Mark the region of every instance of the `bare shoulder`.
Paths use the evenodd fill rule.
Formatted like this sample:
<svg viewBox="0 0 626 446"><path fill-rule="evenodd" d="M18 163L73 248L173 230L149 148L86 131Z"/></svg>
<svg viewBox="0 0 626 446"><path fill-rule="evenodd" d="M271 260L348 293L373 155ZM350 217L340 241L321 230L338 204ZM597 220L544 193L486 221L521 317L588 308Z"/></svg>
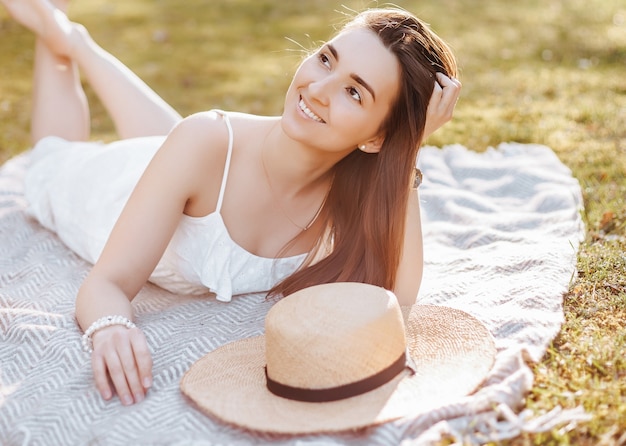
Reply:
<svg viewBox="0 0 626 446"><path fill-rule="evenodd" d="M166 139L157 156L163 161L159 164L171 171L179 187L187 191L188 197L185 213L189 215L198 216L206 215L215 209L226 164L230 139L228 122L230 122L234 135L233 164L237 163L236 159L246 159L234 155L250 146L248 139L254 140L260 122L255 116L237 113L228 113L227 117L216 111L209 111L190 115L175 126Z"/></svg>
<svg viewBox="0 0 626 446"><path fill-rule="evenodd" d="M219 162L226 155L230 137L227 122L231 124L234 134L233 138L242 146L247 146L248 139L254 141L260 132L265 130L268 123L274 121L276 117L266 117L234 112L207 111L193 114L183 120L173 129L168 138L175 139L178 143L187 146L184 150L199 151L198 155L207 161Z"/></svg>
<svg viewBox="0 0 626 446"><path fill-rule="evenodd" d="M224 118L216 112L210 111L193 114L185 118L174 127L159 150L158 156L166 160L172 170L177 171L201 187L203 187L197 182L208 176L212 177L221 174L227 156L229 140L229 133Z"/></svg>
<svg viewBox="0 0 626 446"><path fill-rule="evenodd" d="M192 160L217 161L224 156L227 150L229 139L228 131L223 117L216 112L206 112L196 113L187 117L175 126L168 136L164 145L178 152L179 155L188 155Z"/></svg>

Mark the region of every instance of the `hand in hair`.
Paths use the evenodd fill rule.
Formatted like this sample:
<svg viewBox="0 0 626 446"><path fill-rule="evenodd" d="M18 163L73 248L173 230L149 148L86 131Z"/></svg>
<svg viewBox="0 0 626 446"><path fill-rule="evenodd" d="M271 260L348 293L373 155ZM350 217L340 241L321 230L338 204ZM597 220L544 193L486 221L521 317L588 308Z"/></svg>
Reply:
<svg viewBox="0 0 626 446"><path fill-rule="evenodd" d="M435 83L432 95L429 101L427 112L427 117L424 132L424 140L434 133L439 128L452 119L454 109L460 94L461 84L456 78L450 78L442 73L437 73L437 79Z"/></svg>

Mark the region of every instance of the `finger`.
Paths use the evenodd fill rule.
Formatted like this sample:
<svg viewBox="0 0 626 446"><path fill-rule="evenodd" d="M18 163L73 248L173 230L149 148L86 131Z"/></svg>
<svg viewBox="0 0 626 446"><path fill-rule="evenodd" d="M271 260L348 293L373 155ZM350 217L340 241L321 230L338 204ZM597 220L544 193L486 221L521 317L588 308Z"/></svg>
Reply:
<svg viewBox="0 0 626 446"><path fill-rule="evenodd" d="M141 384L145 390L151 387L153 379L152 374L152 356L149 350L145 336L141 330L137 329L132 329L131 334L131 345L137 366Z"/></svg>
<svg viewBox="0 0 626 446"><path fill-rule="evenodd" d="M460 96L461 84L457 79L448 77L441 73L437 73L437 80L442 86L443 91L440 102L440 109L442 113L447 119L451 119L455 107L459 97Z"/></svg>
<svg viewBox="0 0 626 446"><path fill-rule="evenodd" d="M131 339L124 339L123 343L118 344L118 354L123 370L125 380L131 395L134 402L139 402L143 401L145 392L140 380L139 372L137 366L136 361L131 344Z"/></svg>
<svg viewBox="0 0 626 446"><path fill-rule="evenodd" d="M91 360L92 368L96 387L103 398L103 399L108 400L112 397L112 391L110 386L108 377L107 370L104 359L98 352L93 352Z"/></svg>
<svg viewBox="0 0 626 446"><path fill-rule="evenodd" d="M134 401L129 388L128 385L121 360L116 350L111 350L107 352L105 359L109 374L119 398L123 405L131 405Z"/></svg>
<svg viewBox="0 0 626 446"><path fill-rule="evenodd" d="M442 87L444 91L444 94L454 94L458 95L462 86L461 82L455 78L451 78L443 74L438 72L436 75L437 81Z"/></svg>
<svg viewBox="0 0 626 446"><path fill-rule="evenodd" d="M427 107L427 113L434 114L437 110L443 94L443 89L439 83L436 80L434 83L433 91L429 100L429 103Z"/></svg>
<svg viewBox="0 0 626 446"><path fill-rule="evenodd" d="M441 73L437 73L436 78L437 76L437 81L442 87L444 91L444 94L453 95L458 95L462 86L459 80L455 78L451 78Z"/></svg>
<svg viewBox="0 0 626 446"><path fill-rule="evenodd" d="M458 80L454 79L451 80L451 85L446 87L444 93L445 94L447 93L456 100L459 96L461 91L461 84Z"/></svg>
<svg viewBox="0 0 626 446"><path fill-rule="evenodd" d="M441 72L437 72L436 75L437 82L443 87L447 86L451 84L454 84L454 78L450 78L450 77Z"/></svg>
<svg viewBox="0 0 626 446"><path fill-rule="evenodd" d="M443 92L442 85L439 81L438 78L436 78L434 84L433 95L437 94L441 94ZM438 72L437 74L439 74Z"/></svg>

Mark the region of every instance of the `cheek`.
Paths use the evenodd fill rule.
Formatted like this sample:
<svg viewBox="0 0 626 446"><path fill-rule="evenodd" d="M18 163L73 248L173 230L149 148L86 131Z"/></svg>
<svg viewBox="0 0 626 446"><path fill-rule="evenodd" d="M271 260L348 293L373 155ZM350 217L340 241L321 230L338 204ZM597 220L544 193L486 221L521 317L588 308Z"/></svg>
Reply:
<svg viewBox="0 0 626 446"><path fill-rule="evenodd" d="M315 61L310 57L302 61L302 62L298 67L294 74L294 81L300 81L309 78L311 74L315 67Z"/></svg>
<svg viewBox="0 0 626 446"><path fill-rule="evenodd" d="M378 113L371 110L366 110L359 105L354 103L351 99L344 96L336 100L336 104L335 111L338 117L349 127L345 130L350 133L356 133L361 137L376 131L380 126L381 120Z"/></svg>

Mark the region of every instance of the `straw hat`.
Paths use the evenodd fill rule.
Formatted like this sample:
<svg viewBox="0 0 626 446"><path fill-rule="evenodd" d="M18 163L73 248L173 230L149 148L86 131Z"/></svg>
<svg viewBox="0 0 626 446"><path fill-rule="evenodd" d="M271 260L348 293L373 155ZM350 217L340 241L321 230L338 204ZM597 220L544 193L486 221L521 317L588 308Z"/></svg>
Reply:
<svg viewBox="0 0 626 446"><path fill-rule="evenodd" d="M375 425L406 416L420 414L468 395L480 385L491 368L495 358L495 345L489 332L479 321L462 311L440 306L415 305L401 309L393 293L376 286L358 283L334 283L314 286L299 291L281 300L270 309L265 320L265 335L231 342L209 353L192 365L181 381L181 389L203 412L225 422L252 430L289 434L335 432Z"/></svg>

